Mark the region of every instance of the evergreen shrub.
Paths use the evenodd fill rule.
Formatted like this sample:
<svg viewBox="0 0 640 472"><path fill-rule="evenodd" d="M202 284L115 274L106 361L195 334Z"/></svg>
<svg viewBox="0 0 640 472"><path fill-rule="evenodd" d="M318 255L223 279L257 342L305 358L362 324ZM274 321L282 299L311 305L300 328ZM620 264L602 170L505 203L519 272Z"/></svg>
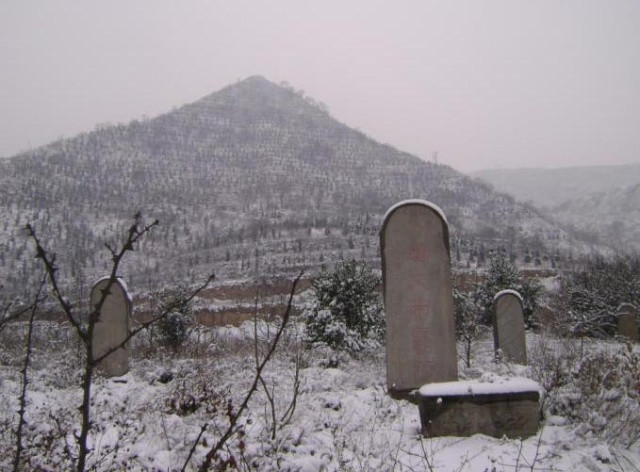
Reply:
<svg viewBox="0 0 640 472"><path fill-rule="evenodd" d="M322 343L334 349L354 353L379 346L384 336L384 321L380 296L377 290L381 279L366 264L352 260L341 260L332 271L323 266L320 274L312 281L313 297L312 305L306 316L306 339L309 344Z"/></svg>

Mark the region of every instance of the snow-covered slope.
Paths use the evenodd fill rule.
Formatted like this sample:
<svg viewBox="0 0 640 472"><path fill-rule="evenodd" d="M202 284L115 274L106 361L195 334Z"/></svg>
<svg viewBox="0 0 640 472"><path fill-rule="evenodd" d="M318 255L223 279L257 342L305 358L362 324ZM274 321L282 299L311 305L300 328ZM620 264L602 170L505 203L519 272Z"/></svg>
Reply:
<svg viewBox="0 0 640 472"><path fill-rule="evenodd" d="M619 402L628 392L611 390L592 411L593 418L578 420L570 406L582 398L571 384L561 388L554 368L561 366L572 376L572 366L550 362L566 359L566 349L578 351L578 345L529 334L530 367L494 362L492 340L486 339L474 346L473 369L466 369L461 361L459 370L464 378L500 376L529 376L555 390L545 399L544 417L537 435L522 440L482 436L422 438L417 405L391 399L386 393L383 352L372 353L358 360L320 350L300 350L299 391L294 411L289 421L279 422L294 397L296 337L286 342L264 374L265 383L274 397L277 428L273 430L271 408L262 388L254 395L236 433L221 454L220 461L233 456L239 470L282 471L414 471L421 470L474 472L487 470L634 471L640 460L640 449L628 431L640 431L633 423L640 417L640 405ZM228 425L228 407L237 408L253 379L253 325L243 327L204 329L192 337L200 339L179 356L149 351L149 340L138 342L132 372L119 379L98 379L94 386L92 448L88 466L97 471L180 471L204 424L208 425L185 470L197 470L205 455ZM28 470L71 470L73 461L65 449L74 450L80 396L78 367L64 327L53 325L36 329L36 348L30 378L23 458ZM19 354L0 368L0 468L9 465L12 458L18 394L20 389ZM599 352L607 354L601 359L615 362L614 352L627 350L618 343L587 343L587 357ZM607 408L615 415L614 407L620 409L621 416L600 417ZM551 409L554 404L567 405L563 416ZM18 346L4 348L5 357L20 351ZM611 419L627 419L631 430ZM580 370L585 383L590 372Z"/></svg>

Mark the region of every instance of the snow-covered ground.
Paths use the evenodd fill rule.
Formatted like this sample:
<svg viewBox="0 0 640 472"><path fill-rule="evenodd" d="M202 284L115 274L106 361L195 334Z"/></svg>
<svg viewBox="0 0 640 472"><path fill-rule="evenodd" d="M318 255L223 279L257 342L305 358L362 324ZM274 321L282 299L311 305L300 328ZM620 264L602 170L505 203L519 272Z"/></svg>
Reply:
<svg viewBox="0 0 640 472"><path fill-rule="evenodd" d="M529 333L527 338L531 368L494 361L490 338L476 344L471 369L460 363L461 378L472 379L491 372L504 377L521 376L533 378L555 391L545 399L545 416L538 434L522 440L482 436L421 438L418 407L406 401L395 401L386 394L384 350L355 359L318 348L311 350L300 348L295 329L290 330L263 376L265 385L274 398L273 412L262 387L256 392L240 422L240 431L229 440L217 463L231 458L240 470L361 471L478 471L547 470L570 471L638 471L640 462L639 441L617 439L613 422L598 429L570 414L560 415L561 405L569 406L576 391L571 382L558 389L563 372L552 372L563 368L558 353L568 349L573 353L598 352L611 359L628 349L621 343L568 343ZM93 422L89 468L100 471L131 470L180 471L203 425L208 425L185 470L195 470L228 423L228 414L238 407L252 382L255 369L251 322L238 328L203 328L184 351L176 355L154 348L145 338L137 341L131 372L118 379L96 379L93 391ZM24 463L24 470L71 470L75 444L73 434L79 430L80 380L80 350L72 335L61 325L45 324L38 326L34 362L30 372ZM2 334L0 377L0 468L10 470L14 449L20 381L20 328L13 325ZM291 419L281 422L294 396L295 358L299 359L299 390ZM628 418L637 418L640 412L632 392L621 392L636 403ZM264 339L273 334L273 328L263 324L261 332ZM637 428L622 425L619 434L631 435ZM601 402L613 402L617 399L601 398Z"/></svg>

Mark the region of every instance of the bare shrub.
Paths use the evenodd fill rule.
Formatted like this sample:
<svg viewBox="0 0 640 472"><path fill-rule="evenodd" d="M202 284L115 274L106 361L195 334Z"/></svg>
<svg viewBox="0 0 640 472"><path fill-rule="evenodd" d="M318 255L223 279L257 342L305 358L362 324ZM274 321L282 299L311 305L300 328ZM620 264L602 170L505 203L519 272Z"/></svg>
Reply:
<svg viewBox="0 0 640 472"><path fill-rule="evenodd" d="M580 355L576 346L572 340L566 340L546 335L542 335L537 338L530 348L529 357L529 363L532 376L544 389L542 400L542 411L544 411L547 399L556 395L558 391L569 384L571 380L571 372L578 361Z"/></svg>
<svg viewBox="0 0 640 472"><path fill-rule="evenodd" d="M167 413L185 417L198 411L203 411L209 415L216 415L226 406L230 394L229 389L216 389L212 384L210 379L201 377L189 379L185 379L179 382L170 393L165 402Z"/></svg>

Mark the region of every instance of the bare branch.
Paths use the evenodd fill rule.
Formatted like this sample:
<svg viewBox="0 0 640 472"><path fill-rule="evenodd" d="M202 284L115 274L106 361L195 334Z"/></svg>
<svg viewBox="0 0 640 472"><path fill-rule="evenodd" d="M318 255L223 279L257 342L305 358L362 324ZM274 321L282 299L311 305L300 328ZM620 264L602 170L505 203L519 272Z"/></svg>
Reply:
<svg viewBox="0 0 640 472"><path fill-rule="evenodd" d="M257 367L253 382L238 410L230 417L228 426L224 433L216 443L211 448L205 457L205 459L198 469L199 472L206 472L210 467L212 462L217 456L219 452L233 434L237 423L243 413L256 390L261 378L262 371L273 355L279 342L281 336L289 320L291 314L293 299L297 285L304 272L300 272L293 282L288 301L287 307L282 319L281 325L278 329L274 338L266 355Z"/></svg>
<svg viewBox="0 0 640 472"><path fill-rule="evenodd" d="M36 247L36 258L41 260L45 266L45 270L48 276L54 296L63 310L68 320L74 328L77 334L82 341L86 344L86 335L83 331L80 322L76 320L73 316L70 303L62 294L57 279L56 273L58 269L55 264L56 254L50 255L44 248L39 239L32 225L28 223L25 228L28 234L33 240Z"/></svg>
<svg viewBox="0 0 640 472"><path fill-rule="evenodd" d="M281 417L280 422L281 427L287 424L292 418L296 408L297 404L297 399L299 394L300 384L299 374L300 372L300 356L297 352L295 362L295 373L294 380L293 395L290 403L288 407Z"/></svg>
<svg viewBox="0 0 640 472"><path fill-rule="evenodd" d="M45 285L47 278L47 274L45 272L40 283L38 290L35 296L35 300L32 306L29 320L27 336L25 344L25 357L22 372L22 388L19 400L20 405L19 412L19 419L16 431L16 447L13 465L13 471L18 472L20 464L21 453L23 449L22 440L22 430L25 423L26 403L26 397L28 382L28 369L30 364L32 349L32 336L35 317L38 305L41 300L40 295Z"/></svg>
<svg viewBox="0 0 640 472"><path fill-rule="evenodd" d="M44 298L35 297L34 301L29 305L18 310L10 314L9 312L13 303L9 303L1 309L2 313L0 316L0 334L8 323L14 320L18 319L23 315L33 310L35 306L42 302Z"/></svg>
<svg viewBox="0 0 640 472"><path fill-rule="evenodd" d="M186 468L192 457L198 444L208 425L205 422L201 428L201 429L196 439L193 444L185 461L182 468L181 467L181 472L185 472Z"/></svg>
<svg viewBox="0 0 640 472"><path fill-rule="evenodd" d="M272 440L275 439L277 427L276 419L275 404L273 394L269 390L267 385L262 376L259 376L259 381L263 389L270 407L271 417L271 436ZM254 350L255 368L258 369L260 364L259 355L258 328L258 301L260 297L260 293L257 293L255 300L253 325L254 329Z"/></svg>

